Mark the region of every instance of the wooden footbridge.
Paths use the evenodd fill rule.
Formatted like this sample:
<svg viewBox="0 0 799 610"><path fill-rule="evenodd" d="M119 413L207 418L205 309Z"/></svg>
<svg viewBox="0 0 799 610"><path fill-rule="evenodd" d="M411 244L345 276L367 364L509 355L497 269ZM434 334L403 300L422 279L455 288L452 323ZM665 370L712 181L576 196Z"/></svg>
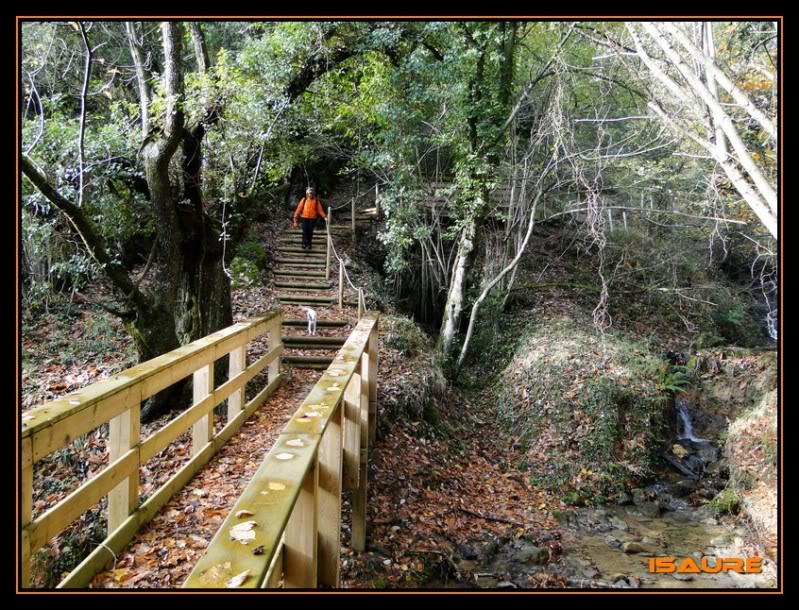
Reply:
<svg viewBox="0 0 799 610"><path fill-rule="evenodd" d="M23 587L29 585L31 556L107 495L109 536L58 585L65 588L85 587L130 542L136 533L181 489L267 400L286 377L280 370L280 358L284 350L282 309L275 309L266 315L237 324L37 408L23 417L21 436L21 534ZM184 585L193 588L317 587L338 585L342 489L353 489L352 548L362 551L365 546L368 448L374 439L376 420L378 337L378 314L364 311L356 327L338 348L321 377L293 415ZM109 426L109 465L42 514L32 518L33 464L108 422ZM193 405L146 438L140 436L140 402L189 377L193 378ZM141 504L139 496L139 468L190 429L193 455L185 465ZM222 357L229 361L229 379L214 388L214 363ZM266 381L251 400L245 401L246 385L266 369ZM247 345L266 340L266 354L247 364ZM213 409L226 401L226 423L220 431L214 430Z"/></svg>

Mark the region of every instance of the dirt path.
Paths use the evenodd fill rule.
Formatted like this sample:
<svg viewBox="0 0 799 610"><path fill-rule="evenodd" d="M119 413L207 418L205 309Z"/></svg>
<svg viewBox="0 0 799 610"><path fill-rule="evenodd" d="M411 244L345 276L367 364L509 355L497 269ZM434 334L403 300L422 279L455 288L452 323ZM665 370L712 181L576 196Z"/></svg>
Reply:
<svg viewBox="0 0 799 610"><path fill-rule="evenodd" d="M442 405L437 423L394 419L380 428L385 431L372 456L370 483L368 552L357 556L345 547L343 557L342 587L396 587L491 586L510 581L511 574L500 571L485 573L484 566L504 547L522 541L532 541L546 549L546 562L559 556L557 525L549 509L554 501L544 493L531 487L524 474L512 467L517 458L506 433L498 429L492 407L479 401L471 402L454 395L447 405ZM544 574L529 577L526 586L546 586L551 578ZM404 382L390 376L390 370L381 371L381 379L390 378L389 384ZM390 369L390 363L383 359L383 367Z"/></svg>

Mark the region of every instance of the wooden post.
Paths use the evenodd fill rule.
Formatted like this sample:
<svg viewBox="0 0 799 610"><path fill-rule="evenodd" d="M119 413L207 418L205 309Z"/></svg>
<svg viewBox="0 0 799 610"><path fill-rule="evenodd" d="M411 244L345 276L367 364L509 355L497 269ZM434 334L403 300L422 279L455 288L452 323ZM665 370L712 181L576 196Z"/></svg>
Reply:
<svg viewBox="0 0 799 610"><path fill-rule="evenodd" d="M285 531L284 560L284 588L317 588L317 546L318 542L317 523L317 496L319 465L318 461L314 460L302 483L301 489Z"/></svg>
<svg viewBox="0 0 799 610"><path fill-rule="evenodd" d="M281 313L276 317L272 326L269 331L268 348L269 352L279 346L281 342L281 334L283 319L283 314ZM280 373L280 362L281 358L277 356L268 366L268 382L271 383Z"/></svg>
<svg viewBox="0 0 799 610"><path fill-rule="evenodd" d="M369 414L369 445L374 444L376 436L377 414L377 383L378 367L379 333L378 325L379 321L376 321L372 329L367 346L368 368L366 368L366 374L368 386Z"/></svg>
<svg viewBox="0 0 799 610"><path fill-rule="evenodd" d="M339 309L343 309L343 292L344 272L344 268L343 261L340 260L339 278L338 295L338 301Z"/></svg>
<svg viewBox="0 0 799 610"><path fill-rule="evenodd" d="M140 440L140 405L137 403L118 416L111 419L109 423L109 463L114 461L139 444ZM139 496L139 472L137 468L133 474L123 481L108 494L108 524L107 529L109 536L137 509Z"/></svg>
<svg viewBox="0 0 799 610"><path fill-rule="evenodd" d="M607 209L607 213L609 224L609 231L612 232L614 231L613 220L612 211L611 209Z"/></svg>
<svg viewBox="0 0 799 610"><path fill-rule="evenodd" d="M340 583L340 545L342 466L342 418L343 408L339 408L331 418L323 435L318 452L319 467L318 508L318 547L317 556L319 584L338 587Z"/></svg>
<svg viewBox="0 0 799 610"><path fill-rule="evenodd" d="M343 465L344 489L354 490L358 488L359 467L360 461L361 433L360 429L361 423L361 376L356 371L344 391L344 450Z"/></svg>
<svg viewBox="0 0 799 610"><path fill-rule="evenodd" d="M365 313L365 303L363 295L363 289L359 287L358 292L358 319L361 319Z"/></svg>
<svg viewBox="0 0 799 610"><path fill-rule="evenodd" d="M235 377L246 369L246 354L247 344L233 350L229 355L229 380ZM228 398L227 413L227 422L232 421L242 409L244 404L246 384L236 391Z"/></svg>
<svg viewBox="0 0 799 610"><path fill-rule="evenodd" d="M375 203L376 217L379 221L380 217L380 212L381 214L379 199L379 184L375 184Z"/></svg>
<svg viewBox="0 0 799 610"><path fill-rule="evenodd" d="M353 198L351 202L351 221L352 235L353 245L356 241L356 209L355 198Z"/></svg>
<svg viewBox="0 0 799 610"><path fill-rule="evenodd" d="M23 529L32 522L33 485L32 438L27 436L22 442L21 483L21 528L23 528L21 535L22 557L21 573L22 579L21 584L23 588L30 586L31 560L31 549L29 532Z"/></svg>
<svg viewBox="0 0 799 610"><path fill-rule="evenodd" d="M623 223L625 231L627 231L628 227L627 222L627 214L626 210L624 210L622 211Z"/></svg>
<svg viewBox="0 0 799 610"><path fill-rule="evenodd" d="M366 551L367 482L368 468L369 405L368 400L368 388L362 375L358 389L359 414L360 422L359 431L360 441L358 470L359 474L357 489L353 491L352 522L352 533L351 544L354 551L361 553ZM362 356L362 369L369 366Z"/></svg>
<svg viewBox="0 0 799 610"><path fill-rule="evenodd" d="M326 254L326 260L325 277L326 281L330 281L330 273L331 251L331 238L330 225L332 221L332 208L328 205L328 212L326 228L326 243L327 247Z"/></svg>
<svg viewBox="0 0 799 610"><path fill-rule="evenodd" d="M203 416L198 422L193 425L192 434L192 456L196 455L201 452L214 436L213 408L208 414ZM205 366L194 372L193 377L193 404L196 404L208 396L213 390L213 371L214 363Z"/></svg>

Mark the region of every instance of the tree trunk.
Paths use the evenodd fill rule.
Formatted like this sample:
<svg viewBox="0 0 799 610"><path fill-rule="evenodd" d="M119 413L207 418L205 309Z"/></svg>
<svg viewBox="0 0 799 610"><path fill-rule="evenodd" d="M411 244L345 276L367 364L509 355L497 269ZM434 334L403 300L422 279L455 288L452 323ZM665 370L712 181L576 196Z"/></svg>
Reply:
<svg viewBox="0 0 799 610"><path fill-rule="evenodd" d="M441 353L445 360L451 359L454 346L455 339L459 329L464 308L465 292L467 276L473 260L477 227L477 223L473 220L466 225L460 235L457 258L455 262L449 287L439 341Z"/></svg>

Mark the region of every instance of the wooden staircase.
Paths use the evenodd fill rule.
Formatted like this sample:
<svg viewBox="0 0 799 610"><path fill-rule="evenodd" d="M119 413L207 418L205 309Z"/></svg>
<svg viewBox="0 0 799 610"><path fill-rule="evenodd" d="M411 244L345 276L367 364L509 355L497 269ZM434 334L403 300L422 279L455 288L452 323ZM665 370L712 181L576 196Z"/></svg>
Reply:
<svg viewBox="0 0 799 610"><path fill-rule="evenodd" d="M317 335L307 335L307 318L284 319L282 330L284 349L282 359L283 365L306 369L326 369L333 361L336 354L346 340L348 321L332 319L329 315L337 300L327 272L327 236L325 231L315 231L313 247L309 250L303 249L301 231L289 229L277 240L278 248L275 260L277 265L274 271L275 279L274 286L279 290L277 297L281 305L310 307L317 312ZM339 335L330 336L331 331Z"/></svg>

